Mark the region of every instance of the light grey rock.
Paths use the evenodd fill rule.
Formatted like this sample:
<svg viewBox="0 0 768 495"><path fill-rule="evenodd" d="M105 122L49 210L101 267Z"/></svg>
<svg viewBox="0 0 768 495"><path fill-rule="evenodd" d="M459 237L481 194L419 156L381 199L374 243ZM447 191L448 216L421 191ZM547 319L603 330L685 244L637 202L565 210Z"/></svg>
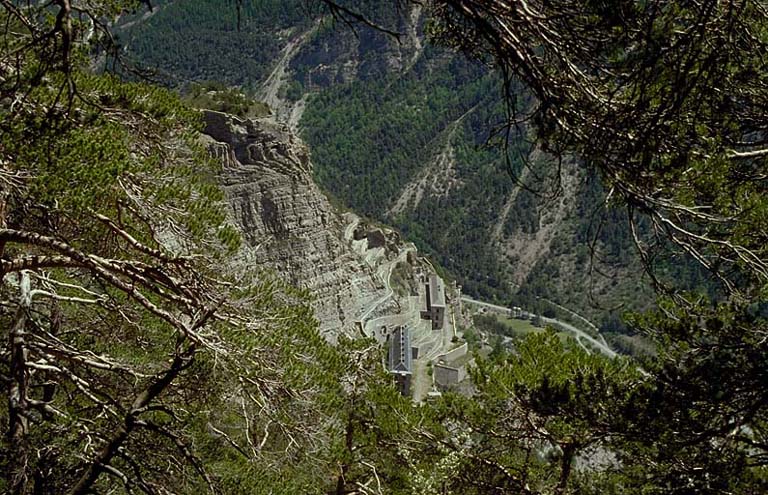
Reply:
<svg viewBox="0 0 768 495"><path fill-rule="evenodd" d="M244 120L219 112L207 111L205 115L204 137L210 153L223 163L220 183L228 199L232 217L241 230L244 240L254 253L249 258L250 262L273 271L292 285L308 290L313 298L312 304L322 332L331 341L335 341L340 333L354 334L356 322L367 306L384 292L372 268L343 239L344 222L312 180L308 149L287 127L266 119Z"/></svg>

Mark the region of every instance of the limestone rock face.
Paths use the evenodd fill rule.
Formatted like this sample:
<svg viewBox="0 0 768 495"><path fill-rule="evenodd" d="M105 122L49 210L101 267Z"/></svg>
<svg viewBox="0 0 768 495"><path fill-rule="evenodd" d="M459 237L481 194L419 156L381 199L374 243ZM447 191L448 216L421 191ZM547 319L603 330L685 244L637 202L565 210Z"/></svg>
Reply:
<svg viewBox="0 0 768 495"><path fill-rule="evenodd" d="M341 332L352 334L361 315L369 305L385 292L372 267L351 249L344 237L344 222L312 180L308 150L302 142L285 127L268 120L243 120L218 112L206 112L204 133L210 153L224 164L220 182L227 196L233 218L241 230L244 240L255 253L248 261L272 270L292 285L308 290L313 298L313 307L322 332L332 342Z"/></svg>

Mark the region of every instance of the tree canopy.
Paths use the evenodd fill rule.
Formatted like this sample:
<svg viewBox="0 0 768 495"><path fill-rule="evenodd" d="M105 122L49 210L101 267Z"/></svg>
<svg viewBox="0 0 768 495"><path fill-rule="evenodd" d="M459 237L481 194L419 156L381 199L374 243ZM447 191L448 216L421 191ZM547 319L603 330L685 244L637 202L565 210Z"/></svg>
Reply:
<svg viewBox="0 0 768 495"><path fill-rule="evenodd" d="M768 128L765 103L768 98L766 63L768 56L768 15L762 2L728 1L573 2L569 0L512 2L463 0L434 2L435 37L466 52L493 61L508 81L507 89L514 89L513 81L521 80L537 99L531 109L514 105L515 94L507 93L510 109L507 132L526 122L534 125L535 139L556 156L571 153L600 174L612 198L626 206L633 227L639 214L651 220L653 236L644 236L635 231L637 246L646 261L670 244L716 274L729 293L750 293L766 283L765 195Z"/></svg>
<svg viewBox="0 0 768 495"><path fill-rule="evenodd" d="M115 18L147 2L55 0L46 4L0 0L0 323L6 344L0 352L0 378L7 398L0 410L5 436L0 446L1 490L13 493L352 493L764 493L768 477L766 324L768 133L768 14L761 1L661 0L615 2L558 0L435 0L430 3L432 37L500 68L509 109L502 133L528 124L543 149L557 158L570 155L600 175L608 190L606 201L626 208L639 252L653 274L653 258L683 253L717 276L721 285L715 299L676 290L673 280L658 278L659 311L631 317L628 324L656 340L659 352L642 361L608 360L563 343L551 332L528 337L513 350L477 360L472 398L451 393L417 408L398 396L382 371L380 351L367 340L345 341L333 348L320 337L303 293L237 262L252 255L228 223L213 164L196 142L197 114L169 91L95 70L93 64L118 53L108 27ZM328 12L347 22L395 32L343 3L327 0ZM515 105L517 82L535 95L533 104Z"/></svg>
<svg viewBox="0 0 768 495"><path fill-rule="evenodd" d="M644 364L648 388L639 387L629 409L622 414L629 422L612 424L613 438L623 437L626 443L619 450L645 460L645 465L624 464L625 486L633 486L630 477L653 492L706 493L761 491L765 474L765 400L756 383L766 376L762 358L768 281L766 242L768 167L768 12L762 1L711 1L583 2L551 0L511 2L491 0L437 0L430 3L430 36L498 69L503 75L507 117L498 131L503 139L522 132L557 160L571 157L599 175L607 191L605 204L625 208L635 245L660 295L659 312L629 319L630 326L656 339L659 355ZM693 260L717 279L717 291L687 291L657 269L682 260ZM533 101L519 97L521 86L535 97Z"/></svg>
<svg viewBox="0 0 768 495"><path fill-rule="evenodd" d="M217 166L198 143L199 116L170 91L92 70L92 61L112 46L106 23L139 3L61 1L45 5L3 1L0 14L0 268L2 276L0 318L5 344L0 352L0 379L6 394L0 412L4 435L0 445L1 491L9 493L92 493L120 489L130 493L269 491L277 481L287 478L292 491L307 492L324 476L333 453L325 451L326 433L333 431L333 401L341 386L331 378L342 356L320 337L305 294L247 266L249 252L226 217L223 195L216 182Z"/></svg>

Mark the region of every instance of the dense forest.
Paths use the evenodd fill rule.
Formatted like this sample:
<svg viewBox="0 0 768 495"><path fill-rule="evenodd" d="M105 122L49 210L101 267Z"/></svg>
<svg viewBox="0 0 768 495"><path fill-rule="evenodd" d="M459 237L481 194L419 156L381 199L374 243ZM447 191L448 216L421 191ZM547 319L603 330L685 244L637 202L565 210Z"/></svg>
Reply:
<svg viewBox="0 0 768 495"><path fill-rule="evenodd" d="M536 332L517 342L511 353L499 346L471 369L472 396L448 393L419 405L400 395L382 369L380 346L365 338L329 344L319 334L304 293L267 274L233 263L248 248L226 219L214 163L199 144L200 115L176 93L135 78L118 65L111 23L133 18L163 19L144 2L55 0L48 4L0 1L0 293L0 381L3 387L0 491L15 494L147 493L523 494L756 494L768 491L768 320L768 147L768 13L761 2L682 1L610 2L460 0L428 2L432 40L500 70L496 80L471 63L435 53L421 74L429 93L408 78L375 78L367 87L395 84L391 99L376 99L350 80L315 98L332 113L328 98L342 94L349 112L373 113L368 99L401 118L401 134L361 133L346 113L331 117L349 126L341 140L356 138L337 152L348 174L361 173L360 152L380 184L367 192L385 203L418 165L400 141L429 156L430 142L452 142L458 165L483 179L463 184L465 200L420 213L438 229L428 233L400 218L402 228L436 250L448 246L434 232L449 232L455 223L472 239L471 216L488 214L486 201L512 186L492 180L520 167L477 145L489 120L516 129L518 117L502 101L476 108L447 136L444 123L469 111L444 90L459 77L476 99L495 91L513 105L522 86L534 99L524 108L536 146L553 157L576 157L575 165L601 179L589 182L577 208L587 211L596 195L606 204L605 216L623 215L630 228L616 234L610 221L574 226L574 234L607 241L601 251L621 265L636 257L658 300L657 309L627 317L626 326L657 344L657 352L642 359L608 358L563 343L553 331ZM312 2L310 11L348 24L373 26L384 37L401 22L379 22L350 3ZM529 209L543 198L523 193L508 229L530 230L538 219ZM448 251L487 268L480 237L474 249ZM247 23L248 2L235 2L229 31ZM386 211L351 192L347 199L373 216ZM214 103L257 113L232 92ZM308 109L306 133L322 132L322 115ZM345 174L318 164L318 177L349 179ZM409 2L395 2L383 21L397 19ZM403 130L412 127L433 135L425 142ZM553 252L567 256L588 256L559 245ZM393 154L377 155L376 138ZM252 2L256 11L275 2Z"/></svg>
<svg viewBox="0 0 768 495"><path fill-rule="evenodd" d="M280 51L283 41L275 33L309 23L302 0L244 2L239 13L234 4L223 7L219 2L196 1L184 2L183 8L175 8L172 1L153 2L153 11L136 11L132 14L122 16L115 30L117 42L130 48L130 56L140 60L143 67L153 69L151 76L163 83L178 86L193 81L213 81L230 85L243 86L246 90L267 75L275 58Z"/></svg>

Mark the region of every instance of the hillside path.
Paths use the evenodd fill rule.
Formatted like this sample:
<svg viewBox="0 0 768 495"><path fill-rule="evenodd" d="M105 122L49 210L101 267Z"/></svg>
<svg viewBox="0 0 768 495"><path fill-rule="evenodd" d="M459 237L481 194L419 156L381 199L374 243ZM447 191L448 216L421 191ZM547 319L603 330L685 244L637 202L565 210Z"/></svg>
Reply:
<svg viewBox="0 0 768 495"><path fill-rule="evenodd" d="M297 55L302 46L306 43L317 28L317 24L297 37L290 40L283 49L280 58L271 73L263 83L257 93L256 98L265 103L273 110L277 119L289 124L294 131L300 119L305 103L304 98L294 105L280 97L280 89L286 84L291 60Z"/></svg>

